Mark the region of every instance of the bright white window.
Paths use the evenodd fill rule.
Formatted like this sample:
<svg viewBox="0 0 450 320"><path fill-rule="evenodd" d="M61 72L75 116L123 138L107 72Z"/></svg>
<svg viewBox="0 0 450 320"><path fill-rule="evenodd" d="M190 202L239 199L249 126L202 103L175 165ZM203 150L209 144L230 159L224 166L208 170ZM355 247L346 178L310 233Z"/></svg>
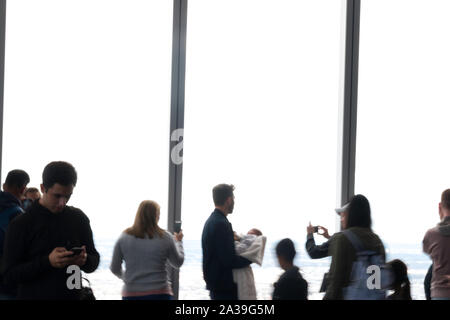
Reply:
<svg viewBox="0 0 450 320"><path fill-rule="evenodd" d="M448 162L450 151L448 147L448 120L450 116L450 59L450 44L447 40L449 34L450 24L448 17L450 2L443 0L420 1L416 0L378 0L363 2L361 6L360 57L356 170L356 192L365 194L371 203L373 214L374 229L387 242L420 244L427 229L432 227L439 221L438 205L442 191L450 187L450 174Z"/></svg>
<svg viewBox="0 0 450 320"><path fill-rule="evenodd" d="M39 0L8 0L6 25L5 102L3 145L3 178L10 169L22 168L32 176L30 186L40 186L43 167L50 161L63 160L71 162L78 171L79 180L69 204L79 207L89 216L95 236L118 236L121 231L132 224L140 201L146 199L156 200L162 207L161 225L165 227L167 219L167 210L171 55L173 2L165 0L151 1L139 0Z"/></svg>
<svg viewBox="0 0 450 320"><path fill-rule="evenodd" d="M235 231L245 233L252 228L259 228L272 242L290 236L299 246L304 246L307 222L324 225L333 233L335 225L337 129L340 55L341 1L257 0L231 0L225 1L195 0L188 3L187 52L182 217L185 236L191 239L200 239L203 226L213 209L212 188L219 183L235 184L235 211L229 218ZM267 248L266 255L273 255L272 248ZM262 292L262 298L267 298L271 292Z"/></svg>

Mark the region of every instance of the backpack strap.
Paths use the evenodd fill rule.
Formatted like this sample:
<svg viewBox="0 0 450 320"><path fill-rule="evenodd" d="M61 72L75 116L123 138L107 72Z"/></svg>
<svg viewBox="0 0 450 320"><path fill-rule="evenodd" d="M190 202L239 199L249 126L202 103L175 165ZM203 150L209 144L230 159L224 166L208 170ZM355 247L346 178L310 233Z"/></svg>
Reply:
<svg viewBox="0 0 450 320"><path fill-rule="evenodd" d="M357 253L365 250L360 240L356 235L356 234L349 230L344 230L343 233L345 237L349 240L355 249Z"/></svg>

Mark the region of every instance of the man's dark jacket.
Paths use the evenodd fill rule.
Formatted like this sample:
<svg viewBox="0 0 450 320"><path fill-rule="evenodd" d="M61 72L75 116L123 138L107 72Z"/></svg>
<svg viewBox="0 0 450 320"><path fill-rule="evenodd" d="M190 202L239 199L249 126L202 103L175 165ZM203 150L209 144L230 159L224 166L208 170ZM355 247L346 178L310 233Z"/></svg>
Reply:
<svg viewBox="0 0 450 320"><path fill-rule="evenodd" d="M67 273L67 267L61 268L52 267L49 260L49 254L57 247L64 247L69 248L86 245L87 261L80 269L87 273L93 272L98 266L100 257L94 245L89 219L81 210L73 207L66 206L62 212L54 214L35 201L25 214L20 215L11 222L8 228L5 239L5 249L1 268L5 283L9 285L18 285L18 299L30 299L34 300L49 299L78 299L80 290L74 289L70 290L67 286L67 278L73 275Z"/></svg>
<svg viewBox="0 0 450 320"><path fill-rule="evenodd" d="M3 253L5 235L5 232L10 222L16 217L24 211L21 208L21 201L12 194L8 192L0 191L0 225L0 266L2 261ZM11 295L15 294L14 287L6 287L3 283L2 276L0 272L0 292ZM16 208L17 210L12 209ZM6 212L9 211L9 213Z"/></svg>
<svg viewBox="0 0 450 320"><path fill-rule="evenodd" d="M279 279L274 285L273 300L307 300L308 292L308 283L304 280L299 271L299 267L294 266L288 270L281 275Z"/></svg>
<svg viewBox="0 0 450 320"><path fill-rule="evenodd" d="M203 267L203 274L207 289L214 292L227 293L237 293L237 287L233 280L232 269L247 267L252 262L242 257L236 255L234 243L234 236L231 223L230 224L224 213L216 208L205 223L202 235Z"/></svg>

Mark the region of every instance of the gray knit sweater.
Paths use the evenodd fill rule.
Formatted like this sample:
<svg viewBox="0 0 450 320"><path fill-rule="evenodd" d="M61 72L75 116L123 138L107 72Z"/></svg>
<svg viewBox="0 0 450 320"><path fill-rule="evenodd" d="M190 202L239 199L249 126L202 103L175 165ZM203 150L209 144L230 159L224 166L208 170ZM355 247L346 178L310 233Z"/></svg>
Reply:
<svg viewBox="0 0 450 320"><path fill-rule="evenodd" d="M147 238L141 239L125 233L122 233L115 245L111 262L110 269L115 275L124 281L123 291L128 292L142 292L170 288L167 277L166 264L168 262L174 267L178 268L184 263L184 252L182 242L175 241L170 233L165 232L162 238L156 237L152 239ZM125 263L125 270L123 270L122 265L123 260Z"/></svg>

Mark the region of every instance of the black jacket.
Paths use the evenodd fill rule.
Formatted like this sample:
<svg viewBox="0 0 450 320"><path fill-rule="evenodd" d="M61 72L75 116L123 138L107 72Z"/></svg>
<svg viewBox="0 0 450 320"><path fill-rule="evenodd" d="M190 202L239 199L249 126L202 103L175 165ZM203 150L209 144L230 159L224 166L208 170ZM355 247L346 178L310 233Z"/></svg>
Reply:
<svg viewBox="0 0 450 320"><path fill-rule="evenodd" d="M3 248L5 233L10 222L23 211L21 208L21 204L20 200L10 193L6 192L0 191L0 229L1 227L0 234L0 260L3 253ZM18 210L12 212L5 217L3 213L12 208L18 208Z"/></svg>
<svg viewBox="0 0 450 320"><path fill-rule="evenodd" d="M2 212L4 210L14 206L21 206L21 204L20 200L15 197L15 196L8 192L0 191L0 212Z"/></svg>
<svg viewBox="0 0 450 320"><path fill-rule="evenodd" d="M308 292L308 283L304 280L299 271L299 267L294 266L288 270L280 276L279 280L274 284L273 300L307 300Z"/></svg>
<svg viewBox="0 0 450 320"><path fill-rule="evenodd" d="M21 204L20 200L10 193L6 192L0 191L0 266L2 260L4 244L5 234L9 224L15 217L22 213ZM7 287L3 285L2 276L0 272L0 292L4 293L15 294L15 287ZM16 208L16 210L11 208Z"/></svg>
<svg viewBox="0 0 450 320"><path fill-rule="evenodd" d="M236 292L237 287L233 280L232 268L242 268L248 266L251 262L247 259L236 255L234 241L234 237L232 227L225 215L220 210L215 209L206 222L203 229L202 238L203 266L203 274L207 289L216 292Z"/></svg>
<svg viewBox="0 0 450 320"><path fill-rule="evenodd" d="M67 267L59 269L51 266L48 255L57 247L65 247L69 249L75 246L86 246L87 256L86 264L80 269L87 273L95 271L99 263L99 254L95 248L89 221L86 215L79 209L67 206L62 212L56 214L51 212L36 201L32 205L25 214L20 215L11 222L6 233L3 261L1 270L4 278L4 282L8 285L18 285L18 299L77 299L80 291L76 289L71 290L67 289L67 278L72 275L67 273Z"/></svg>
<svg viewBox="0 0 450 320"><path fill-rule="evenodd" d="M329 250L330 240L329 240L325 242L320 245L316 245L315 242L313 234L308 234L307 236L307 240L305 246L307 252L311 259L318 259L323 258L329 256L328 252Z"/></svg>

